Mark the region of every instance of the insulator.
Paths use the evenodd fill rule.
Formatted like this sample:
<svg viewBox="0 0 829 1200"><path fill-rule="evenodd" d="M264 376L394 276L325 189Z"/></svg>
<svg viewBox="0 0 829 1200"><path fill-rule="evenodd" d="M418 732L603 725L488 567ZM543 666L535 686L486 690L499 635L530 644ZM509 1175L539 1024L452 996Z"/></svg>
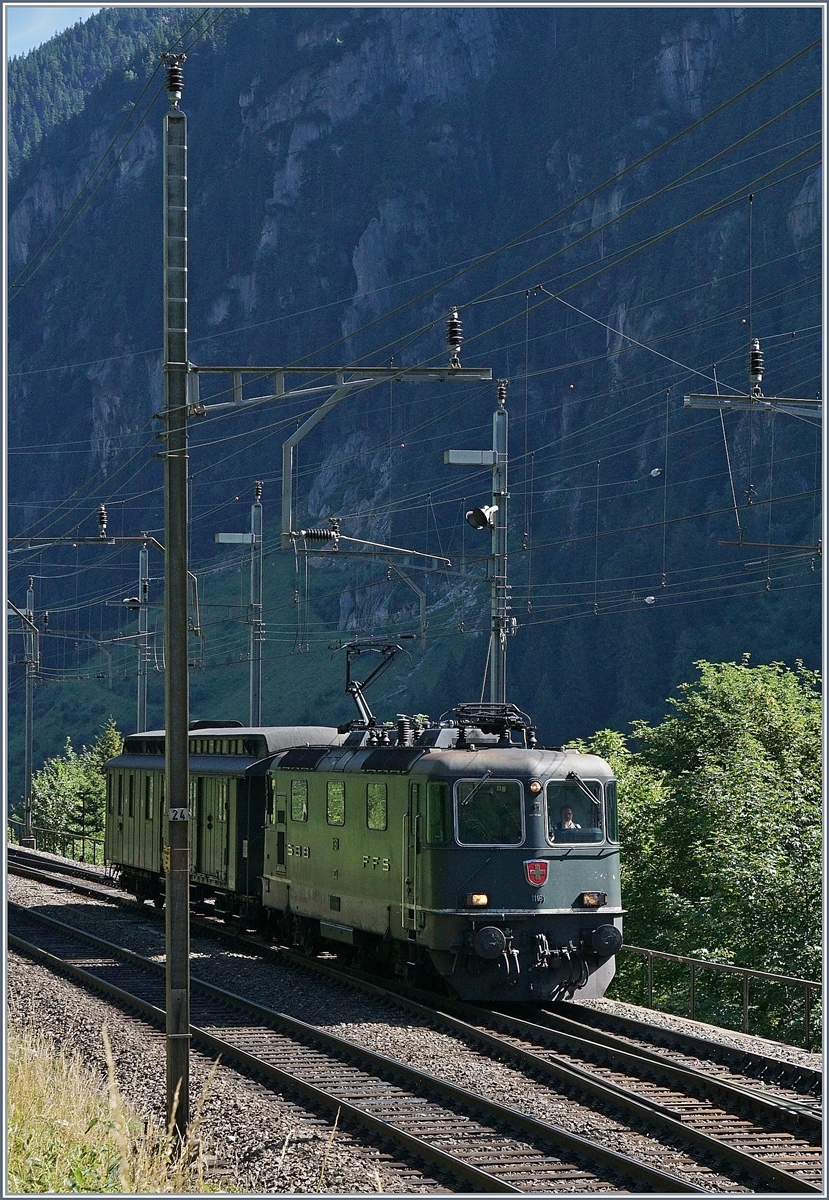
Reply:
<svg viewBox="0 0 829 1200"><path fill-rule="evenodd" d="M184 85L182 64L186 58L184 54L164 56L166 76L166 88L171 97L180 99Z"/></svg>
<svg viewBox="0 0 829 1200"><path fill-rule="evenodd" d="M405 747L413 745L414 736L413 723L411 718L404 714L398 714L397 719L397 745Z"/></svg>
<svg viewBox="0 0 829 1200"><path fill-rule="evenodd" d="M315 528L305 530L301 530L300 533L304 540L312 542L323 542L330 541L335 536L335 532L331 529Z"/></svg>
<svg viewBox="0 0 829 1200"><path fill-rule="evenodd" d="M263 484L262 485L262 481L254 481L254 492L255 502L257 503L261 501Z"/></svg>
<svg viewBox="0 0 829 1200"><path fill-rule="evenodd" d="M506 400L508 381L506 380L500 380L498 383L497 400L499 405L503 406Z"/></svg>
<svg viewBox="0 0 829 1200"><path fill-rule="evenodd" d="M460 366L459 357L459 351L463 340L462 325L457 309L453 308L450 312L449 316L447 320L445 341L451 355L450 364L453 366Z"/></svg>
<svg viewBox="0 0 829 1200"><path fill-rule="evenodd" d="M108 519L105 504L100 504L98 512L98 519L100 535L102 538L106 537L107 523Z"/></svg>
<svg viewBox="0 0 829 1200"><path fill-rule="evenodd" d="M762 381L764 366L764 357L760 347L759 339L752 339L748 363L749 378L752 383L758 383Z"/></svg>

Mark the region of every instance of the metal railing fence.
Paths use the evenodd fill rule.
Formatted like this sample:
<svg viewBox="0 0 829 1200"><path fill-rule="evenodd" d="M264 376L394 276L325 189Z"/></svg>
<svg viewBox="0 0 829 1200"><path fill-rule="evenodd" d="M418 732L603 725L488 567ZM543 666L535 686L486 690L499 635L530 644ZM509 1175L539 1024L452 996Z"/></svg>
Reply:
<svg viewBox="0 0 829 1200"><path fill-rule="evenodd" d="M60 831L32 825L32 832L38 849L80 862L104 864L104 838L73 831ZM20 844L24 833L24 821L13 818L7 818L9 841L15 844Z"/></svg>
<svg viewBox="0 0 829 1200"><path fill-rule="evenodd" d="M822 984L816 981L743 967L631 945L624 944L620 952L645 956L647 967L647 1007L654 1008L654 960L658 959L688 966L690 974L688 996L688 1016L694 1020L697 1015L697 978L699 970L705 970L742 977L742 1032L749 1033L750 997L750 985L752 980L761 980L774 984L802 989L804 1016L804 1048L810 1051L812 1043L812 991L822 992Z"/></svg>

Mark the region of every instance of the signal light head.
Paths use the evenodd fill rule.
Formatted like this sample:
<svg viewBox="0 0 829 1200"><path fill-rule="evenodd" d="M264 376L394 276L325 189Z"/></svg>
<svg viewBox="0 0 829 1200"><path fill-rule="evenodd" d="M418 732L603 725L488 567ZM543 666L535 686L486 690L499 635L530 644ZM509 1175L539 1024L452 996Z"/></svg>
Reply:
<svg viewBox="0 0 829 1200"><path fill-rule="evenodd" d="M493 527L494 521L494 515L498 510L498 505L491 505L472 509L466 513L466 520L473 529L480 530Z"/></svg>

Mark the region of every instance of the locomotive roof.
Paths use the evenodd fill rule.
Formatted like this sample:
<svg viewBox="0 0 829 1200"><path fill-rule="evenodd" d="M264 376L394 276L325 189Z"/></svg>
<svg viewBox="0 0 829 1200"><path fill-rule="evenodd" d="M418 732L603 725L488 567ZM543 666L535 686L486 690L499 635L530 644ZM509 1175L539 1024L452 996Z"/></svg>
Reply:
<svg viewBox="0 0 829 1200"><path fill-rule="evenodd" d="M505 776L516 773L564 778L573 770L579 775L597 778L613 778L613 773L608 763L597 755L583 753L575 749L546 749L539 747L528 749L516 747L482 747L473 751L452 749L428 755L427 760L430 772L440 773L445 772L453 776L482 774L489 770Z"/></svg>
<svg viewBox="0 0 829 1200"><path fill-rule="evenodd" d="M606 761L597 755L583 753L574 749L561 749L485 746L472 750L467 749L418 747L331 747L328 752L320 743L305 755L301 750L281 756L273 767L284 770L312 770L354 773L405 774L427 772L431 775L445 775L453 778L482 775L490 771L501 777L535 775L564 779L571 771L582 777L613 779L613 771Z"/></svg>

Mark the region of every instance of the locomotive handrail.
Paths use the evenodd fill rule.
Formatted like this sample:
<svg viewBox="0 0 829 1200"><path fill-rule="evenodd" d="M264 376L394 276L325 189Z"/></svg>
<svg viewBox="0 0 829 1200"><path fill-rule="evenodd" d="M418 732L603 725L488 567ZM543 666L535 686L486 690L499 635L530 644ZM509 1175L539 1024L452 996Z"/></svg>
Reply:
<svg viewBox="0 0 829 1200"><path fill-rule="evenodd" d="M743 976L742 1019L742 1031L748 1034L749 1000L750 978L757 978L783 985L787 984L803 988L804 998L804 1049L811 1050L811 989L822 990L822 983L818 981L708 960L627 944L623 944L621 950L645 956L647 960L647 1007L653 1009L653 959L658 958L688 965L690 969L689 1014L690 1019L695 1019L696 1003L696 971L700 968Z"/></svg>

